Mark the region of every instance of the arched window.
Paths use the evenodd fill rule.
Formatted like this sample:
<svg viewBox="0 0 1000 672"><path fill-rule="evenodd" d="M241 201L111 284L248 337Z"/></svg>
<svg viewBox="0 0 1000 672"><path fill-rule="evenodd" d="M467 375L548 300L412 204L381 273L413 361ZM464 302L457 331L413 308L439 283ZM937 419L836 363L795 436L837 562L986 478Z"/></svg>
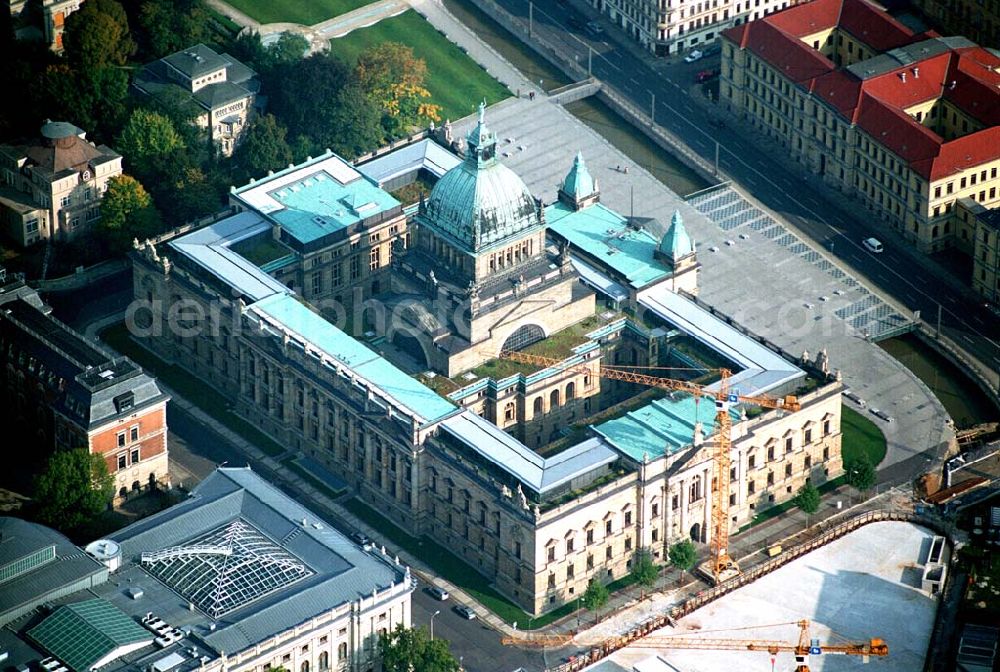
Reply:
<svg viewBox="0 0 1000 672"><path fill-rule="evenodd" d="M569 382L566 387L565 398L566 402L572 401L575 397L575 382Z"/></svg>
<svg viewBox="0 0 1000 672"><path fill-rule="evenodd" d="M310 672L310 664L308 660L301 662L300 668L300 672Z"/></svg>
<svg viewBox="0 0 1000 672"><path fill-rule="evenodd" d="M320 672L324 672L329 669L329 656L328 652L324 651L319 654L318 660L318 664Z"/></svg>
<svg viewBox="0 0 1000 672"><path fill-rule="evenodd" d="M546 338L541 327L534 325L523 325L510 335L504 343L503 350L520 350Z"/></svg>
<svg viewBox="0 0 1000 672"><path fill-rule="evenodd" d="M550 394L550 410L558 407L560 403L560 394L558 389L553 389Z"/></svg>
<svg viewBox="0 0 1000 672"><path fill-rule="evenodd" d="M346 642L343 642L338 645L338 662L347 660L348 652L348 646Z"/></svg>
<svg viewBox="0 0 1000 672"><path fill-rule="evenodd" d="M534 399L533 406L533 411L535 415L541 415L544 411L543 404L544 406L543 396L539 396Z"/></svg>

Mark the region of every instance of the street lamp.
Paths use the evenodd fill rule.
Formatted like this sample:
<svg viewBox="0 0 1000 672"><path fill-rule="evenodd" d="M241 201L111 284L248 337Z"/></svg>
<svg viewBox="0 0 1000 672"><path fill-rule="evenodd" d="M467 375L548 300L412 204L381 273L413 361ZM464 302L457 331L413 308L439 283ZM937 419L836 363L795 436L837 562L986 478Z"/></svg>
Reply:
<svg viewBox="0 0 1000 672"><path fill-rule="evenodd" d="M430 621L430 638L432 642L434 639L434 617L440 614L440 610L436 610L431 616Z"/></svg>

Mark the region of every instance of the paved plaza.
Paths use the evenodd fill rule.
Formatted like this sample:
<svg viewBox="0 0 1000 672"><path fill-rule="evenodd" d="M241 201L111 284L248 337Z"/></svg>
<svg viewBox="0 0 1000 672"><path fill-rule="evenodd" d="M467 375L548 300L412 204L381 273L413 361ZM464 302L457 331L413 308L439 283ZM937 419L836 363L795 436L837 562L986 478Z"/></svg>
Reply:
<svg viewBox="0 0 1000 672"><path fill-rule="evenodd" d="M796 357L807 350L813 358L822 347L828 350L831 369L842 369L844 383L873 406L891 415L893 422L875 420L887 436L888 454L882 466L893 465L948 439L947 413L928 388L901 364L865 338L865 329L871 334L902 324L906 318L892 305L868 289L787 228L743 203L739 194L725 188L687 203L603 138L544 95L532 100L524 98L505 101L488 110L489 123L499 136L501 159L522 177L535 195L551 202L577 151L581 151L593 176L598 180L604 204L626 215L656 220L645 225L658 235L663 233L673 211L679 208L694 239L703 268L700 275L700 299ZM456 136L466 133L472 120L464 120L455 127ZM721 226L699 211L699 207L718 219Z"/></svg>

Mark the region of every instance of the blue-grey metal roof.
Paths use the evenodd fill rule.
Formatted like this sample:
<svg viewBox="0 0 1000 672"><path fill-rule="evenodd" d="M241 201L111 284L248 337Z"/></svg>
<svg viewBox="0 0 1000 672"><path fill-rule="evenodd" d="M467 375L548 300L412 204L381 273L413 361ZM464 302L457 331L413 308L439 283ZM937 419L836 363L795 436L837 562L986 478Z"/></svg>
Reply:
<svg viewBox="0 0 1000 672"><path fill-rule="evenodd" d="M231 245L254 236L270 234L272 225L255 212L242 212L168 242L169 247L178 252L205 271L213 275L251 301L256 301L277 293L285 293L289 289L239 254L230 249Z"/></svg>
<svg viewBox="0 0 1000 672"><path fill-rule="evenodd" d="M108 572L107 568L73 544L63 535L47 527L11 517L0 517L0 567L54 545L55 558L0 584L0 627L38 605L84 587L105 582Z"/></svg>
<svg viewBox="0 0 1000 672"><path fill-rule="evenodd" d="M764 345L723 321L691 301L675 293L662 284L639 293L638 302L658 316L717 352L740 365L742 370L729 378L730 388L736 393L747 395L766 392L805 375L804 371Z"/></svg>
<svg viewBox="0 0 1000 672"><path fill-rule="evenodd" d="M461 162L461 158L431 139L425 139L415 143L409 144L356 166L359 171L374 182L381 186L401 176L425 170L438 179Z"/></svg>
<svg viewBox="0 0 1000 672"><path fill-rule="evenodd" d="M358 379L367 382L368 386L424 422L436 421L455 411L455 405L402 371L360 342L342 331L290 295L282 294L269 297L248 307L248 313L285 330L302 345L343 365Z"/></svg>
<svg viewBox="0 0 1000 672"><path fill-rule="evenodd" d="M498 427L467 409L441 422L442 429L472 450L510 474L530 488L541 495L573 479L618 459L618 455L601 439L590 439L548 458L544 458Z"/></svg>
<svg viewBox="0 0 1000 672"><path fill-rule="evenodd" d="M247 468L219 468L198 485L187 500L121 530L110 537L121 545L123 561L130 565L115 575L146 592L142 601L129 600L120 590L100 590L98 594L134 616L151 611L176 627L188 625L217 653L242 651L340 605L401 585L406 579L407 569L379 553L364 551L323 520ZM198 611L191 612L168 588L137 566L141 554L183 545L238 520L248 524L309 567L313 575L230 612L216 621ZM214 631L206 626L215 622Z"/></svg>

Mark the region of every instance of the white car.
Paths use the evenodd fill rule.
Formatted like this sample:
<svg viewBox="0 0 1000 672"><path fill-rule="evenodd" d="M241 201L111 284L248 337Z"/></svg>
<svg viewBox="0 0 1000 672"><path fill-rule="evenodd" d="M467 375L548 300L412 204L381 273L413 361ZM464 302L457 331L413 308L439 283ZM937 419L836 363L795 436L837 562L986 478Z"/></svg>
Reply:
<svg viewBox="0 0 1000 672"><path fill-rule="evenodd" d="M704 56L703 52L699 50L692 50L686 57L685 55L684 61L687 63L691 63L695 62L699 60Z"/></svg>
<svg viewBox="0 0 1000 672"><path fill-rule="evenodd" d="M877 254L883 252L884 248L883 244L877 239L873 237L871 237L863 240L862 242L864 247L871 252Z"/></svg>

